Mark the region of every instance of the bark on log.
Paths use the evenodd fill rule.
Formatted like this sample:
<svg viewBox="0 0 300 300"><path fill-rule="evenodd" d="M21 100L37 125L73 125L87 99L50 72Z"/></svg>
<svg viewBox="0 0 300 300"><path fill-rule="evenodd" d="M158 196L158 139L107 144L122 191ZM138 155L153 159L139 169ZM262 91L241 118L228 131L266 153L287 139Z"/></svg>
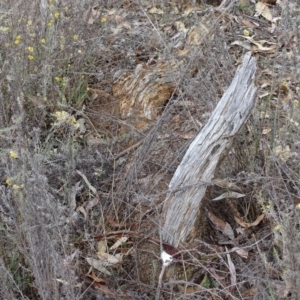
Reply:
<svg viewBox="0 0 300 300"><path fill-rule="evenodd" d="M230 147L234 137L248 118L254 105L256 90L254 83L254 79L256 68L256 62L255 58L251 58L251 53L247 53L244 58L242 65L238 68L234 78L225 93L212 113L207 123L191 144L184 157L181 163L178 167L169 185L169 192L165 200L162 215L162 240L176 247L182 242L186 241L187 237L193 232L196 221L199 216L199 208L207 187L206 183L212 180L217 166L220 160Z"/></svg>

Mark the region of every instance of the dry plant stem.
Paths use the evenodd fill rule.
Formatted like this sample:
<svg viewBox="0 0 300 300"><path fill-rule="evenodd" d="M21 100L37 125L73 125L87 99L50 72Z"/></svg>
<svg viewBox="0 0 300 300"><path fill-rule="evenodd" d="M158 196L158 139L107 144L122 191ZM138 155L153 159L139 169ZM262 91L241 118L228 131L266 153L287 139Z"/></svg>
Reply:
<svg viewBox="0 0 300 300"><path fill-rule="evenodd" d="M111 200L113 201L111 201L114 211L116 220L119 221L118 214L116 207L114 195L115 179L115 170L113 173L113 178L111 190ZM114 171L116 168L116 160L114 160L113 165Z"/></svg>
<svg viewBox="0 0 300 300"><path fill-rule="evenodd" d="M161 289L162 285L162 281L165 270L167 266L164 264L163 263L161 272L159 276L157 289L156 292L155 300L159 300L160 298Z"/></svg>
<svg viewBox="0 0 300 300"><path fill-rule="evenodd" d="M140 141L135 144L124 150L118 154L114 156L114 158L115 160L123 156L132 150L133 150L137 148L142 144L143 140Z"/></svg>

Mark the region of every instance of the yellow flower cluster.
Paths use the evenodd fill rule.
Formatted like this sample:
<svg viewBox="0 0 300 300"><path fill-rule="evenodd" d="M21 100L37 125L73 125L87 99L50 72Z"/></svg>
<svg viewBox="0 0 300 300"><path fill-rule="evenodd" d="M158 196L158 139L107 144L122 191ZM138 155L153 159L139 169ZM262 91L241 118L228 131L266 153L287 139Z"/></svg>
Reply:
<svg viewBox="0 0 300 300"><path fill-rule="evenodd" d="M64 111L57 111L56 110L55 115L57 119L58 123L65 123L74 126L76 128L80 127L79 126L75 117L69 114L68 112Z"/></svg>
<svg viewBox="0 0 300 300"><path fill-rule="evenodd" d="M6 180L6 184L11 187L12 187L13 190L19 190L23 188L24 188L24 184L18 185L13 183L13 179L10 177L9 176Z"/></svg>
<svg viewBox="0 0 300 300"><path fill-rule="evenodd" d="M54 25L54 19L52 19L46 24L50 27Z"/></svg>
<svg viewBox="0 0 300 300"><path fill-rule="evenodd" d="M67 78L65 77L61 77L57 76L53 79L58 83L60 83L61 86L65 86L67 81Z"/></svg>
<svg viewBox="0 0 300 300"><path fill-rule="evenodd" d="M18 158L18 154L14 151L13 150L9 152L9 156L11 159L15 159Z"/></svg>
<svg viewBox="0 0 300 300"><path fill-rule="evenodd" d="M21 41L21 37L22 36L18 35L15 40L14 43L17 45L19 45Z"/></svg>

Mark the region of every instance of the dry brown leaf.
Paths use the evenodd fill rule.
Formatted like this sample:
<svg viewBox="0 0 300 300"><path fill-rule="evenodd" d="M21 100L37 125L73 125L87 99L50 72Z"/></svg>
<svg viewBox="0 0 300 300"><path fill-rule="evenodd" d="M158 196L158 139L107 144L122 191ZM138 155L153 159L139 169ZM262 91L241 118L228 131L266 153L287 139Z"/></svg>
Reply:
<svg viewBox="0 0 300 300"><path fill-rule="evenodd" d="M231 290L236 286L236 270L235 266L232 261L229 252L227 255L228 265L231 276L230 275L231 281L231 287L228 289ZM228 251L228 250L226 246L226 251Z"/></svg>
<svg viewBox="0 0 300 300"><path fill-rule="evenodd" d="M90 278L94 281L98 283L101 283L106 284L107 282L107 280L100 278L95 275L94 271L93 270L91 274L87 274L86 276Z"/></svg>
<svg viewBox="0 0 300 300"><path fill-rule="evenodd" d="M151 8L147 11L151 14L155 14L162 15L164 12L159 8L153 7Z"/></svg>
<svg viewBox="0 0 300 300"><path fill-rule="evenodd" d="M248 228L253 226L257 226L263 219L265 215L266 214L261 214L263 215L258 216L256 220L255 221L251 223L247 223L245 222L241 219L235 216L236 217L234 217L237 223L241 226L245 228Z"/></svg>
<svg viewBox="0 0 300 300"><path fill-rule="evenodd" d="M81 207L77 207L76 211L77 211L81 212L84 216L84 220L85 218L87 221L88 217L88 216L83 206L79 206Z"/></svg>
<svg viewBox="0 0 300 300"><path fill-rule="evenodd" d="M259 17L260 14L262 16L267 20L271 22L272 22L273 18L272 19L272 15L267 5L261 2L257 2L255 6L255 9Z"/></svg>
<svg viewBox="0 0 300 300"><path fill-rule="evenodd" d="M272 129L270 128L265 128L264 130L263 128L262 135L266 135L270 133Z"/></svg>
<svg viewBox="0 0 300 300"><path fill-rule="evenodd" d="M252 48L252 51L256 52L271 53L275 52L275 50L277 46L276 44L265 40L254 41L253 36L252 37L246 36L241 36L248 40L257 47L255 47ZM271 46L267 47L263 45L267 43L267 44L271 44Z"/></svg>
<svg viewBox="0 0 300 300"><path fill-rule="evenodd" d="M240 248L236 247L236 248L231 249L236 252L239 256L245 259L249 258L248 257L248 252Z"/></svg>
<svg viewBox="0 0 300 300"><path fill-rule="evenodd" d="M208 217L216 229L220 231L225 235L229 237L230 239L234 239L234 233L231 227L228 223L217 217L212 213L210 211L206 211L208 212Z"/></svg>
<svg viewBox="0 0 300 300"><path fill-rule="evenodd" d="M265 214L261 214L263 215L258 216L256 220L252 223L251 222L250 226L257 226L264 218Z"/></svg>
<svg viewBox="0 0 300 300"><path fill-rule="evenodd" d="M252 297L256 296L258 292L257 288L251 288L251 289L245 292L242 297L243 299L245 298Z"/></svg>
<svg viewBox="0 0 300 300"><path fill-rule="evenodd" d="M110 272L103 266L103 262L98 259L92 258L87 257L86 260L90 266L91 265L94 268L103 273L110 276L112 275L111 272Z"/></svg>
<svg viewBox="0 0 300 300"><path fill-rule="evenodd" d="M193 45L200 45L200 41L199 30L198 28L194 28L189 34L187 38L187 40L188 44Z"/></svg>
<svg viewBox="0 0 300 300"><path fill-rule="evenodd" d="M110 248L110 250L114 250L116 249L128 240L128 237L124 237L126 236L122 237L115 242Z"/></svg>
<svg viewBox="0 0 300 300"><path fill-rule="evenodd" d="M259 53L257 52L264 53L274 53L276 49L277 46L275 45L273 45L269 47L264 47L255 45L255 46L252 47L252 52Z"/></svg>
<svg viewBox="0 0 300 300"><path fill-rule="evenodd" d="M243 18L245 19L242 19L242 24L248 27L249 28L255 28L259 27L259 24L252 22L247 19Z"/></svg>
<svg viewBox="0 0 300 300"><path fill-rule="evenodd" d="M217 217L212 213L209 210L208 213L208 217L213 224L216 229L220 231L223 231L224 230L226 226L226 222L221 219Z"/></svg>
<svg viewBox="0 0 300 300"><path fill-rule="evenodd" d="M194 138L195 137L195 133L191 132L189 133L183 133L179 135L181 138L189 140L190 139Z"/></svg>
<svg viewBox="0 0 300 300"><path fill-rule="evenodd" d="M235 238L233 230L230 224L226 222L226 224L224 230L223 229L222 233L227 236L232 240Z"/></svg>
<svg viewBox="0 0 300 300"><path fill-rule="evenodd" d="M176 56L178 56L178 57L187 55L190 51L189 49L181 49L183 50L179 50L176 52Z"/></svg>
<svg viewBox="0 0 300 300"><path fill-rule="evenodd" d="M127 29L131 29L131 24L127 21L124 22L119 24L116 28L119 29L123 29L121 28Z"/></svg>
<svg viewBox="0 0 300 300"><path fill-rule="evenodd" d="M116 264L120 262L122 257L118 257L105 252L107 251L107 240L106 239L100 240L97 244L97 255L100 260L100 262L104 267L107 266Z"/></svg>
<svg viewBox="0 0 300 300"><path fill-rule="evenodd" d="M68 285L69 283L67 281L60 279L56 278L56 281L65 285Z"/></svg>
<svg viewBox="0 0 300 300"><path fill-rule="evenodd" d="M178 32L187 32L187 30L183 22L179 21L176 21L178 22L174 22L176 23L174 24Z"/></svg>
<svg viewBox="0 0 300 300"><path fill-rule="evenodd" d="M280 83L279 88L280 90L286 93L289 91L289 87L288 84L286 80L284 80Z"/></svg>
<svg viewBox="0 0 300 300"><path fill-rule="evenodd" d="M184 7L184 11L183 16L186 17L193 11L193 7L192 4L188 3L190 4L188 4Z"/></svg>
<svg viewBox="0 0 300 300"><path fill-rule="evenodd" d="M117 264L121 262L122 258L119 254L119 256L108 254L110 253L103 253L97 252L97 255L100 260L100 261L104 267L113 265Z"/></svg>
<svg viewBox="0 0 300 300"><path fill-rule="evenodd" d="M118 257L116 255L112 255L108 253L106 253L107 249L107 242L106 240L102 240L97 243L97 255L100 260L100 265L101 263L104 267L107 266L114 265L122 261L122 256Z"/></svg>
<svg viewBox="0 0 300 300"><path fill-rule="evenodd" d="M230 191L228 192L226 192L219 196L211 200L216 201L228 198L234 198L236 199L247 196L244 194L239 193Z"/></svg>
<svg viewBox="0 0 300 300"><path fill-rule="evenodd" d="M226 179L215 178L213 181L213 185L214 184L222 188L233 190L240 191L240 188L238 186Z"/></svg>
<svg viewBox="0 0 300 300"><path fill-rule="evenodd" d="M236 46L234 45L240 46L246 49L247 50L251 51L252 49L250 45L248 43L237 40L233 42L232 41L231 46Z"/></svg>
<svg viewBox="0 0 300 300"><path fill-rule="evenodd" d="M234 217L236 222L241 226L245 228L249 228L250 226L249 227L250 224L245 222L239 218L235 216L236 217Z"/></svg>
<svg viewBox="0 0 300 300"><path fill-rule="evenodd" d="M111 15L114 15L116 13L116 9L115 8L110 10L109 9L108 13L109 17Z"/></svg>
<svg viewBox="0 0 300 300"><path fill-rule="evenodd" d="M102 239L104 240L100 240L97 244L97 252L103 254L101 253L106 253L107 249L107 243L106 239Z"/></svg>
<svg viewBox="0 0 300 300"><path fill-rule="evenodd" d="M268 92L264 92L266 93L263 93L258 96L260 99L265 98L271 94ZM265 113L265 112L264 111L264 113Z"/></svg>
<svg viewBox="0 0 300 300"><path fill-rule="evenodd" d="M213 277L219 281L221 281L225 279L225 277L223 276L218 275L215 269L213 268L209 268L210 273L214 276Z"/></svg>

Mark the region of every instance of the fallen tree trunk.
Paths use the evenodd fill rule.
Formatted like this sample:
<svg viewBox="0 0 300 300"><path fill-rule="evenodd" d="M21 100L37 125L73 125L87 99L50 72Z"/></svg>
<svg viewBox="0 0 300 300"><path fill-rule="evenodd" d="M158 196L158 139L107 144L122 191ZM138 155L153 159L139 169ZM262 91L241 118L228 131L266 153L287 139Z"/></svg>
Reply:
<svg viewBox="0 0 300 300"><path fill-rule="evenodd" d="M178 167L169 185L169 192L165 200L162 215L162 239L175 247L186 240L189 235L193 232L196 221L199 216L199 208L207 187L206 183L212 180L217 166L220 160L226 153L232 144L233 138L248 118L254 105L256 90L254 83L254 79L256 68L256 62L255 58L251 58L251 53L247 53L244 58L241 67L240 65L233 80L211 115L207 123L191 144L184 157L181 163Z"/></svg>

